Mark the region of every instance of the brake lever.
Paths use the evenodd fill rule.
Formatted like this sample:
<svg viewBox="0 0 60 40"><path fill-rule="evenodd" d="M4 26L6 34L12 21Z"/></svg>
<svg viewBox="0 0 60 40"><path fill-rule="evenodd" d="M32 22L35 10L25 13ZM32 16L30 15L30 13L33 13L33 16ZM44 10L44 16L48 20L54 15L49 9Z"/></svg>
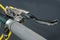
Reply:
<svg viewBox="0 0 60 40"><path fill-rule="evenodd" d="M23 18L27 19L31 19L38 23L49 25L54 25L58 23L58 20L49 20L39 19L33 15L28 11L16 8L10 9L12 8L7 7L6 9L8 10L6 14L9 16L13 17L15 21L16 19L18 22L22 20Z"/></svg>

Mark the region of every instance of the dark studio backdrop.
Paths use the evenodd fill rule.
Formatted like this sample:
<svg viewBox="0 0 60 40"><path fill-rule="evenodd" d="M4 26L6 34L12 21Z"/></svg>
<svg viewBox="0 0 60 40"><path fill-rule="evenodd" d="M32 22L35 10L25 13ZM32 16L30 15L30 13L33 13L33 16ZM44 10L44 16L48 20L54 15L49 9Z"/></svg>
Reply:
<svg viewBox="0 0 60 40"><path fill-rule="evenodd" d="M0 3L6 6L6 5L10 6L11 5L18 8L24 9L29 11L38 18L45 19L50 19L54 20L55 19L59 19L60 21L60 0L0 0ZM24 25L25 25L29 28L41 35L48 40L60 40L60 23L58 23L58 24L53 26L49 26L41 24L38 24L32 21L33 20L29 20L24 23ZM16 38L16 34L15 36L14 33L10 39L11 40L20 40L17 36ZM1 11L0 10L0 12L1 12ZM0 29L0 31L1 31L1 30Z"/></svg>

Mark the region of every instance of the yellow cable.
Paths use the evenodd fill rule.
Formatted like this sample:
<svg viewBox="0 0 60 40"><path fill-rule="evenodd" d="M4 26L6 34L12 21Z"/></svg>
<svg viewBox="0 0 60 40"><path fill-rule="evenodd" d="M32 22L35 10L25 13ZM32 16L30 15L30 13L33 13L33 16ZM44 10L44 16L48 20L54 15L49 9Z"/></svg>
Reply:
<svg viewBox="0 0 60 40"><path fill-rule="evenodd" d="M4 36L4 35L3 33L0 37L0 40L2 40Z"/></svg>
<svg viewBox="0 0 60 40"><path fill-rule="evenodd" d="M7 38L4 40L9 40L10 36L11 36L12 32L10 31Z"/></svg>
<svg viewBox="0 0 60 40"><path fill-rule="evenodd" d="M0 3L0 8L3 9L4 12L6 12L6 8L1 4Z"/></svg>
<svg viewBox="0 0 60 40"><path fill-rule="evenodd" d="M6 8L1 4L0 3L0 8L3 9L4 12L7 12ZM11 30L8 35L8 36L9 37L4 40L8 40L12 34ZM0 40L2 40L4 36L4 34L2 34L0 38ZM11 7L12 9L12 6Z"/></svg>
<svg viewBox="0 0 60 40"><path fill-rule="evenodd" d="M9 6L10 9L14 9L14 7L13 6Z"/></svg>

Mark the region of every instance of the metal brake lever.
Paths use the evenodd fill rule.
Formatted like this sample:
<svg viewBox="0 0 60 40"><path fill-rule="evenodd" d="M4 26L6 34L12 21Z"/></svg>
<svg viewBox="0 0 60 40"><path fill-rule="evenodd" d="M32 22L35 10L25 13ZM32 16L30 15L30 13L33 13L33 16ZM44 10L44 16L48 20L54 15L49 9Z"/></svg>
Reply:
<svg viewBox="0 0 60 40"><path fill-rule="evenodd" d="M58 19L54 20L49 20L39 19L37 18L33 15L32 15L29 17L35 21L35 22L48 25L54 25L58 23Z"/></svg>
<svg viewBox="0 0 60 40"><path fill-rule="evenodd" d="M15 21L17 18L17 21L24 19L22 18L29 19L33 19L35 22L48 25L54 25L58 23L58 20L51 20L53 21L49 20L39 19L37 18L28 11L20 9L15 8L13 9L12 9L8 7L7 8L8 11L7 12L9 16L14 17ZM13 14L14 14L14 15L13 16Z"/></svg>

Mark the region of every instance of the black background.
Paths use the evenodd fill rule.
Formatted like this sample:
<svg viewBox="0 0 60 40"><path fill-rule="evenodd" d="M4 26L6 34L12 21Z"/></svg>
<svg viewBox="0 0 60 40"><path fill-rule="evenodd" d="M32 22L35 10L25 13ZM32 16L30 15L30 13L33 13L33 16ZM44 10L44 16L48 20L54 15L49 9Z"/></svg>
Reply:
<svg viewBox="0 0 60 40"><path fill-rule="evenodd" d="M55 19L59 19L60 21L60 0L0 0L0 3L6 6L8 5L9 7L11 5L18 8L24 9L29 11L38 18L45 19L50 19L54 20ZM29 20L24 23L24 25L25 25L29 28L41 35L48 40L60 40L60 23L58 21L58 24L53 26L49 26L41 24L38 24L32 21L33 20ZM9 39L12 40L21 40L13 34L11 38ZM0 10L0 12L1 12L1 11Z"/></svg>

